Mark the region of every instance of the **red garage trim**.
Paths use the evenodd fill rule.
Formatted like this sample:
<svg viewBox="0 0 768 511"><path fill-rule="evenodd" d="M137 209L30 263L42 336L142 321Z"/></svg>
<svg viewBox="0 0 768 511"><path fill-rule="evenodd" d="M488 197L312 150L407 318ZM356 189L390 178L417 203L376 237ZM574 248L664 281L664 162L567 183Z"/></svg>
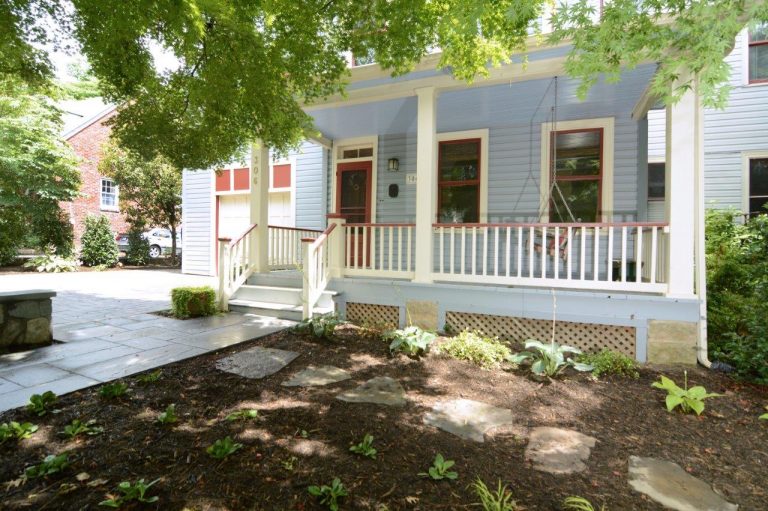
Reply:
<svg viewBox="0 0 768 511"><path fill-rule="evenodd" d="M215 184L215 188L216 192L226 192L231 190L230 175L230 169L223 169L216 173Z"/></svg>
<svg viewBox="0 0 768 511"><path fill-rule="evenodd" d="M250 186L249 185L249 168L239 168L234 170L234 190L249 190Z"/></svg>
<svg viewBox="0 0 768 511"><path fill-rule="evenodd" d="M291 188L291 164L281 164L279 165L273 165L273 188Z"/></svg>

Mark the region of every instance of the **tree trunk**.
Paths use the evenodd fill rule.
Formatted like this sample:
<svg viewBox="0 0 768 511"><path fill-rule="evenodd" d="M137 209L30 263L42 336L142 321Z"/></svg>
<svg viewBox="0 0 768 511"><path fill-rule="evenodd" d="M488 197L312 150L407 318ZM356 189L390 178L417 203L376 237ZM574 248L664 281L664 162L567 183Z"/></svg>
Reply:
<svg viewBox="0 0 768 511"><path fill-rule="evenodd" d="M169 227L171 232L172 237L171 258L171 262L174 267L177 263L177 247L176 228L176 224L172 223Z"/></svg>

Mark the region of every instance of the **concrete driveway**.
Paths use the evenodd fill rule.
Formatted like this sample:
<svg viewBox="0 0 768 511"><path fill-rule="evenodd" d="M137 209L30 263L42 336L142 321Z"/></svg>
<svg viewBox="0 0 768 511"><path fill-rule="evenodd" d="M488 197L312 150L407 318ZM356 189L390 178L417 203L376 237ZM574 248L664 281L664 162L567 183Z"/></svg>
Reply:
<svg viewBox="0 0 768 511"><path fill-rule="evenodd" d="M149 313L170 308L170 289L180 286L218 285L216 278L186 275L176 271L146 270L122 270L118 271L48 274L20 274L0 275L0 291L51 289L58 293L53 302L52 318L54 345L25 352L14 353L0 356L0 412L25 404L31 395L49 390L61 394L119 378L275 332L293 324L286 321L246 314L234 313L182 321Z"/></svg>

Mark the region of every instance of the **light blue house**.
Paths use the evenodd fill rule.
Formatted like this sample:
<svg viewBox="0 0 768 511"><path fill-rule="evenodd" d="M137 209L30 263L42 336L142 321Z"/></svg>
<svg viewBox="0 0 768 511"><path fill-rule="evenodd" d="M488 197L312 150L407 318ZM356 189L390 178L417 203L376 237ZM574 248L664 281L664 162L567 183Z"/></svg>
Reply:
<svg viewBox="0 0 768 511"><path fill-rule="evenodd" d="M233 167L228 174L186 173L184 177L185 271L219 274L222 306L295 319L334 309L351 320L396 326L412 322L429 328L478 329L499 337L549 339L555 316L557 341L588 349L611 348L642 360L694 363L707 358L701 294L704 273L695 270L703 233L703 204L697 191L701 185L701 109L693 91L669 109L667 166L665 215L650 218L648 204L648 109L656 101L645 92L656 65L649 63L625 72L619 84L598 83L583 102L576 98L576 83L563 73L568 47L535 48L533 38L527 66L521 56L470 85L454 79L449 71L435 68L440 55L429 55L410 74L394 78L374 64L352 68L347 97L334 97L307 107L319 133L292 155L293 224L269 222L276 171L268 149L255 143L247 171ZM215 204L228 194L244 196L249 218L222 236L222 215Z"/></svg>
<svg viewBox="0 0 768 511"><path fill-rule="evenodd" d="M744 213L760 212L768 201L768 39L768 30L758 26L750 32L747 28L736 38L733 50L726 59L731 68L730 85L732 87L727 106L721 110L704 109L704 194L707 207L718 208L731 208ZM665 200L664 188L665 134L666 110L656 109L648 112L648 147L649 177L647 215L649 220L663 220Z"/></svg>

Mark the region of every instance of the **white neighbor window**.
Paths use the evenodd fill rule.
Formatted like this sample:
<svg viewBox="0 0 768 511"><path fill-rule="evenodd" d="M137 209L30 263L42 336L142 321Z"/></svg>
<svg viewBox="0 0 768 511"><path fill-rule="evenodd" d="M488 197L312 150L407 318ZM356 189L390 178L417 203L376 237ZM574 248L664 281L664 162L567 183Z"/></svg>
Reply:
<svg viewBox="0 0 768 511"><path fill-rule="evenodd" d="M100 207L103 209L110 209L114 210L118 209L118 191L117 186L113 180L108 178L101 178L100 183Z"/></svg>

